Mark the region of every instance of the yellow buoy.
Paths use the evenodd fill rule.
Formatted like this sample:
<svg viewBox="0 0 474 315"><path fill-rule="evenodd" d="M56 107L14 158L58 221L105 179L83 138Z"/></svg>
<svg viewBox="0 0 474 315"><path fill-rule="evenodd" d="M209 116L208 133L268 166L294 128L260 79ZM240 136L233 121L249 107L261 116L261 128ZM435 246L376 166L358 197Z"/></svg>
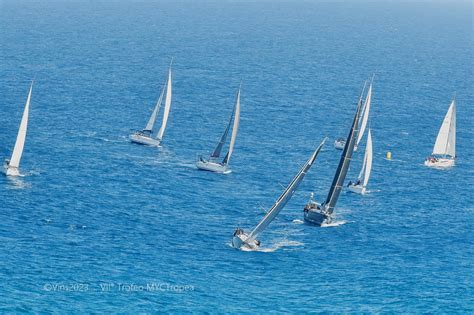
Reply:
<svg viewBox="0 0 474 315"><path fill-rule="evenodd" d="M390 151L389 150L386 154L386 158L387 160L391 160L392 155Z"/></svg>

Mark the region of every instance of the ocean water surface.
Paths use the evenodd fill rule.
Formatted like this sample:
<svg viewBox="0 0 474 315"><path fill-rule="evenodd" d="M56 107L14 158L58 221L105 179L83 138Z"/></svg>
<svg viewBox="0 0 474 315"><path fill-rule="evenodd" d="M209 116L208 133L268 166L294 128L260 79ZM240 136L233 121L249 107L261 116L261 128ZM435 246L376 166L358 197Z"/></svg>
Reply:
<svg viewBox="0 0 474 315"><path fill-rule="evenodd" d="M30 83L34 79L28 134L21 169L25 176L13 179L0 176L0 313L57 313L80 312L137 313L194 311L214 313L297 312L358 312L463 313L474 312L474 208L472 204L473 186L474 102L472 5L471 1L276 1L48 1L4 0L0 2L0 156L7 159L11 154ZM347 134L363 82L375 73L370 124L373 138L374 161L368 194L362 197L343 191L336 209L337 219L347 223L320 229L303 223L303 208L312 190L320 201L327 195L341 152L333 149L333 139ZM252 229L325 135L330 137L322 153L285 209L261 236L262 252L244 252L231 249L230 242L234 228ZM210 153L225 127L242 80L241 122L231 166L234 172L226 176L195 170L196 155ZM161 148L133 145L127 139L132 129L143 129L159 94L173 56L173 101L168 125ZM445 171L423 167L454 93L457 97L457 166ZM355 179L361 167L363 147L354 156L347 179ZM387 150L392 152L392 161L385 160Z"/></svg>

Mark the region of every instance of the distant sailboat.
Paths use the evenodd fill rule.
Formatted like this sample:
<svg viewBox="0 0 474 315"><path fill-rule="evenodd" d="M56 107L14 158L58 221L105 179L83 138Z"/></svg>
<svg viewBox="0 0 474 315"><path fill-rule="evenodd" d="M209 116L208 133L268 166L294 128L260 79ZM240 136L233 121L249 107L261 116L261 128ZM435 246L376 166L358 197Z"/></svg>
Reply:
<svg viewBox="0 0 474 315"><path fill-rule="evenodd" d="M161 94L150 117L146 126L144 130L137 131L130 135L130 140L135 143L147 145L154 146L158 147L162 140L167 123L171 105L172 93L172 75L171 64L170 64L167 81L163 87ZM165 105L161 127L155 137L153 134L154 132L154 125L162 103L165 92L166 89Z"/></svg>
<svg viewBox="0 0 474 315"><path fill-rule="evenodd" d="M356 141L356 137L358 130L359 117L362 106L362 97L360 97L358 103L357 109L353 119L353 122L343 151L341 155L340 161L337 169L330 189L325 202L320 204L313 200L313 192L308 203L304 209L304 220L308 222L319 226L325 223L332 223L332 215L344 183L345 178L349 167L352 155Z"/></svg>
<svg viewBox="0 0 474 315"><path fill-rule="evenodd" d="M367 185L370 177L372 165L372 159L373 155L372 150L372 140L371 131L369 127L367 138L367 143L364 157L361 171L360 172L357 181L353 183L351 181L348 185L348 189L352 192L361 194L365 194Z"/></svg>
<svg viewBox="0 0 474 315"><path fill-rule="evenodd" d="M367 124L369 116L371 103L372 93L373 77L372 80L369 86L366 98L365 99L359 124L360 124L360 129L358 134L356 143L354 149L355 152L360 142L363 137ZM339 138L335 140L334 146L336 149L343 150L346 142L346 139L342 138Z"/></svg>
<svg viewBox="0 0 474 315"><path fill-rule="evenodd" d="M29 110L32 92L33 83L32 81L29 91L27 99L21 121L15 144L12 155L10 160L6 159L4 167L5 167L5 174L8 176L20 176L19 170L19 166L22 155L24 148L25 143L28 124Z"/></svg>
<svg viewBox="0 0 474 315"><path fill-rule="evenodd" d="M231 172L229 165L230 158L233 152L234 147L239 125L240 115L240 86L237 93L236 102L233 111L231 115L226 129L225 130L212 154L210 155L209 159L204 159L201 155L199 159L196 164L197 168L203 170L226 174ZM232 124L232 120L234 121L232 131L231 138L228 151L221 163L218 159L220 156L227 137L229 131Z"/></svg>
<svg viewBox="0 0 474 315"><path fill-rule="evenodd" d="M306 174L313 164L326 140L325 138L319 146L318 146L309 159L302 167L280 196L273 205L266 213L264 217L252 231L248 234L239 228L234 232L232 242L232 247L239 249L245 248L246 249L256 249L260 246L260 242L256 238L276 217L291 198Z"/></svg>
<svg viewBox="0 0 474 315"><path fill-rule="evenodd" d="M429 167L444 168L453 166L455 161L456 153L456 106L456 101L454 97L449 108L438 133L436 141L433 150L432 155L425 160L424 164Z"/></svg>

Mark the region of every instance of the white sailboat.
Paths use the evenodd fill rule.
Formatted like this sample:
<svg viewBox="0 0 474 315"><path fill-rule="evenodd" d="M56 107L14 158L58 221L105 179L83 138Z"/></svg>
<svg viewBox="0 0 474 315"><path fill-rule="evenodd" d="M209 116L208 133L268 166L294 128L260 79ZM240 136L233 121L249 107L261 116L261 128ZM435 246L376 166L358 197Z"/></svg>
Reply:
<svg viewBox="0 0 474 315"><path fill-rule="evenodd" d="M29 91L27 99L23 113L17 137L11 158L5 160L4 169L5 167L5 174L8 176L20 176L19 167L20 162L24 148L25 143L28 124L29 114L29 110L31 98L33 83L32 81Z"/></svg>
<svg viewBox="0 0 474 315"><path fill-rule="evenodd" d="M305 163L280 196L273 205L266 213L264 217L251 232L247 234L240 228L236 229L233 235L232 242L232 246L237 249L256 249L260 246L260 242L256 238L276 217L291 198L306 174L313 164L326 140L325 138L312 154L308 161Z"/></svg>
<svg viewBox="0 0 474 315"><path fill-rule="evenodd" d="M360 120L359 124L360 128L357 139L354 149L354 151L357 151L357 148L360 142L363 137L367 124L369 116L371 103L372 93L373 78L372 76L372 80L369 86L367 94L364 103ZM343 150L345 145L345 139L343 138L339 138L335 140L334 145L335 149Z"/></svg>
<svg viewBox="0 0 474 315"><path fill-rule="evenodd" d="M455 161L456 153L456 147L455 149L456 141L456 101L454 97L449 108L438 133L437 138L435 144L433 148L432 155L425 160L424 164L429 167L444 168L453 166Z"/></svg>
<svg viewBox="0 0 474 315"><path fill-rule="evenodd" d="M363 160L362 168L359 174L357 181L353 182L349 182L348 187L349 191L360 194L365 194L367 185L370 177L372 165L372 160L373 156L372 149L372 141L371 130L369 127L367 138L367 143L365 152Z"/></svg>
<svg viewBox="0 0 474 315"><path fill-rule="evenodd" d="M347 174L356 141L356 136L358 132L358 124L360 120L360 114L362 107L362 94L360 95L356 112L354 116L350 131L347 137L345 145L331 186L325 201L321 203L316 202L313 198L314 194L312 193L309 201L303 209L305 221L318 226L325 224L332 223L334 210L340 194L342 190L345 178Z"/></svg>
<svg viewBox="0 0 474 315"><path fill-rule="evenodd" d="M237 93L236 102L234 108L229 120L228 124L215 149L208 159L204 159L201 155L196 163L197 168L203 170L226 174L232 173L229 166L229 162L234 148L239 125L240 117L240 91L241 91L240 87ZM219 160L221 152L226 140L229 131L232 123L233 119L233 125L230 143L229 148L227 153L222 161Z"/></svg>
<svg viewBox="0 0 474 315"><path fill-rule="evenodd" d="M142 130L137 131L130 135L130 140L135 143L158 147L162 140L165 130L167 123L171 105L172 93L172 76L171 63L170 65L167 80L163 88L160 96L151 115L145 128ZM161 107L165 92L166 90L165 102L165 106L163 114L162 124L156 136L154 136L154 125L158 114Z"/></svg>

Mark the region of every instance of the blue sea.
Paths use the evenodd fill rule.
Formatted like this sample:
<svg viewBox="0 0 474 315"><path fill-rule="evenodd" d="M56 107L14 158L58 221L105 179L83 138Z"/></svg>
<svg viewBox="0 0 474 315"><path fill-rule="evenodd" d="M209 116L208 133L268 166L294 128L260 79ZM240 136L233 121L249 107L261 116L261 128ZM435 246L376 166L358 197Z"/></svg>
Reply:
<svg viewBox="0 0 474 315"><path fill-rule="evenodd" d="M467 1L159 1L0 0L0 158L10 158L30 83L34 79L28 134L20 171L26 176L15 178L0 177L0 313L201 313L474 313L474 209L473 202L474 154L473 3ZM367 195L363 196L342 192L335 212L341 225L321 229L302 223L304 206L313 190L318 201L326 198L341 152L333 148L334 139L347 136L363 83L375 73L370 121L375 157ZM325 135L330 139L295 195L273 223L260 236L263 250L252 252L235 251L229 244L235 228L253 229ZM194 166L198 154L209 154L224 131L242 80L241 121L229 176L199 171ZM143 129L159 94L173 56L173 101L167 129L160 149L129 143L131 129ZM431 152L441 122L455 93L457 100L457 157L455 167L443 171L424 167L422 162ZM355 178L360 170L364 145L355 153L346 181ZM384 158L389 150L393 160Z"/></svg>

